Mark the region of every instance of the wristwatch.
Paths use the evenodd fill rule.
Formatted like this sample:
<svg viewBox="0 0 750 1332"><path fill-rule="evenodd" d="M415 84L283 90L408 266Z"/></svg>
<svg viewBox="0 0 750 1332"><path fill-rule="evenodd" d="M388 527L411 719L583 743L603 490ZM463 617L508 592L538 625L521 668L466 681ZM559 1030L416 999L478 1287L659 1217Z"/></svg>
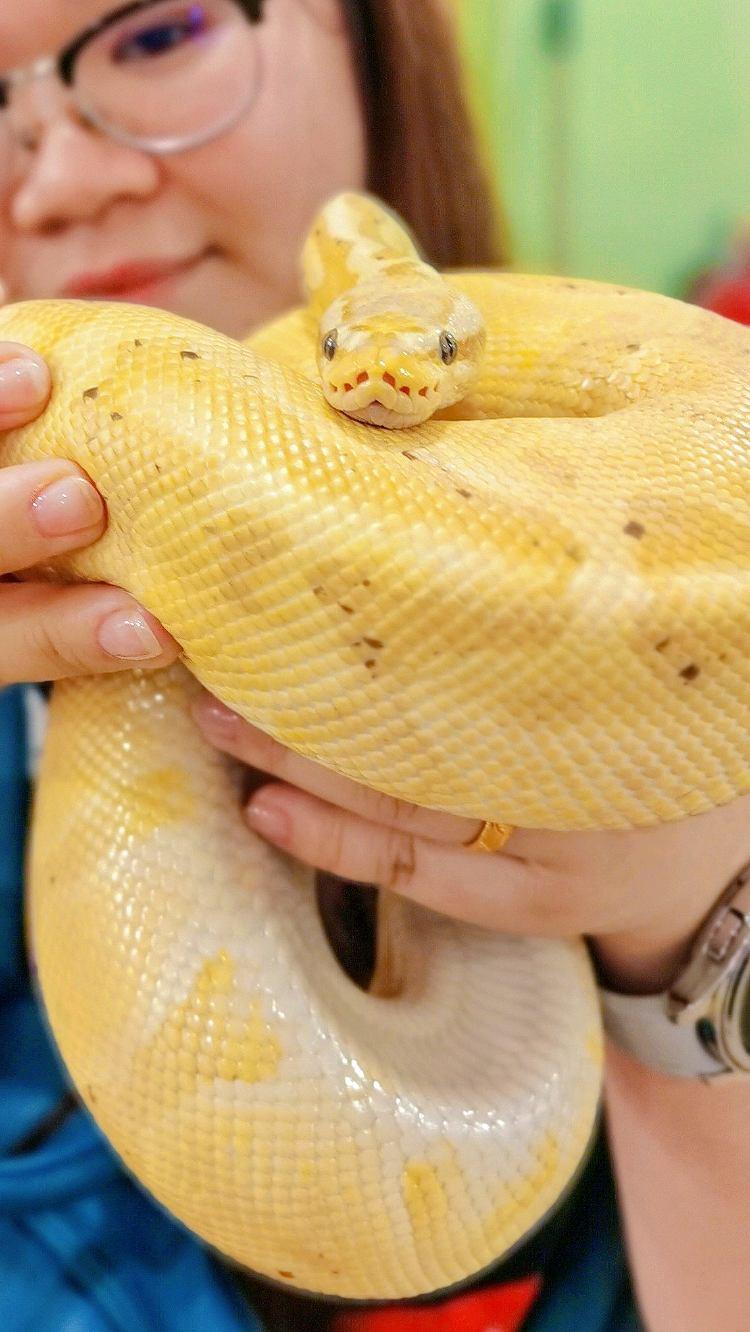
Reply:
<svg viewBox="0 0 750 1332"><path fill-rule="evenodd" d="M644 1063L673 1076L696 1077L711 1081L750 1076L750 862L734 877L699 932L688 962L667 991L651 995L622 994L600 987L605 1030L615 1043Z"/></svg>

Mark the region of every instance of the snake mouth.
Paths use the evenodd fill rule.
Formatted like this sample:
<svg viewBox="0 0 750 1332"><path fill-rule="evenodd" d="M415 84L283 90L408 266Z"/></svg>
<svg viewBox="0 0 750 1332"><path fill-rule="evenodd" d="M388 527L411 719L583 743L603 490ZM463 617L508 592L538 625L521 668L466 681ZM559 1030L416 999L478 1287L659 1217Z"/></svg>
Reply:
<svg viewBox="0 0 750 1332"><path fill-rule="evenodd" d="M427 419L428 412L422 417L417 416L413 413L400 412L386 406L376 399L365 407L355 408L349 408L344 404L338 406L338 410L342 411L353 419L365 424L388 428L406 427L420 423L422 419Z"/></svg>
<svg viewBox="0 0 750 1332"><path fill-rule="evenodd" d="M428 389L418 395L405 395L390 389L388 385L378 386L364 384L354 387L350 385L339 386L326 382L324 386L325 397L332 407L353 419L365 424L394 428L405 427L421 424L433 414L438 404L436 391ZM377 394L372 392L377 386Z"/></svg>
<svg viewBox="0 0 750 1332"><path fill-rule="evenodd" d="M433 414L440 402L440 377L428 378L417 368L385 369L381 372L372 373L359 364L350 362L340 369L335 378L329 373L324 373L322 381L325 397L332 407L353 419L365 424L394 428L400 428L423 423Z"/></svg>

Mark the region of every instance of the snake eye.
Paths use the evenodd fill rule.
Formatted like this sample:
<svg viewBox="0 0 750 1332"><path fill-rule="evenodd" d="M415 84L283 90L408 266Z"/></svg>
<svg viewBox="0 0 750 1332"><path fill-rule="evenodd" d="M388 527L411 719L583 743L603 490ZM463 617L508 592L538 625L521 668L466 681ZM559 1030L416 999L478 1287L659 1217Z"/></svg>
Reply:
<svg viewBox="0 0 750 1332"><path fill-rule="evenodd" d="M454 336L450 332L443 330L440 335L439 344L441 358L444 364L449 365L455 360L458 352L458 345Z"/></svg>
<svg viewBox="0 0 750 1332"><path fill-rule="evenodd" d="M333 361L338 345L338 331L335 329L329 332L323 340L322 347L324 355L328 361Z"/></svg>

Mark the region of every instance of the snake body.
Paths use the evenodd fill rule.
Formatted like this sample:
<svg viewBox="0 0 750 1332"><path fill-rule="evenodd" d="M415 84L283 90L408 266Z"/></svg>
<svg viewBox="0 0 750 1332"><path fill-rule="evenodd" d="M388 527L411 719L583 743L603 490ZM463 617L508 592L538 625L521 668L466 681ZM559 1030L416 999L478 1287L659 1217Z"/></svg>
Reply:
<svg viewBox="0 0 750 1332"><path fill-rule="evenodd" d="M496 1259L538 1222L573 1178L593 1129L600 1084L601 1040L594 984L580 942L506 938L407 907L398 927L406 963L401 993L387 1000L358 991L331 958L315 908L308 870L250 836L238 812L239 774L199 737L186 712L197 679L237 711L297 751L390 795L480 819L560 829L647 825L707 809L750 789L750 518L750 335L736 325L666 298L598 284L504 274L466 273L450 279L486 324L486 352L463 399L407 432L380 430L343 417L323 400L316 366L321 330L303 309L239 343L155 309L70 302L26 302L0 311L0 335L33 345L52 366L54 394L41 419L7 438L4 463L57 454L77 460L108 501L109 527L96 546L56 561L47 576L117 582L145 604L183 645L183 663L160 673L129 672L57 685L36 801L29 890L29 928L46 1010L62 1055L86 1104L133 1174L195 1232L232 1259L282 1282L348 1297L401 1298L459 1282Z"/></svg>

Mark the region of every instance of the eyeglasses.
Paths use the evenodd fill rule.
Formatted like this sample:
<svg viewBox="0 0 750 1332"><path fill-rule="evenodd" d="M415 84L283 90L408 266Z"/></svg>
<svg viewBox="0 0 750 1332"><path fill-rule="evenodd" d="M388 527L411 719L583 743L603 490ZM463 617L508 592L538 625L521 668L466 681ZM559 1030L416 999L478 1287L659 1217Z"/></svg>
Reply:
<svg viewBox="0 0 750 1332"><path fill-rule="evenodd" d="M81 119L123 144L163 155L202 145L233 127L253 104L260 84L260 54L255 27L262 16L263 0L140 0L133 0L86 29L55 56L42 57L27 68L15 70L0 77L0 141L7 136L9 150L14 138L29 143L21 123L22 88L35 79L56 75L71 92Z"/></svg>

